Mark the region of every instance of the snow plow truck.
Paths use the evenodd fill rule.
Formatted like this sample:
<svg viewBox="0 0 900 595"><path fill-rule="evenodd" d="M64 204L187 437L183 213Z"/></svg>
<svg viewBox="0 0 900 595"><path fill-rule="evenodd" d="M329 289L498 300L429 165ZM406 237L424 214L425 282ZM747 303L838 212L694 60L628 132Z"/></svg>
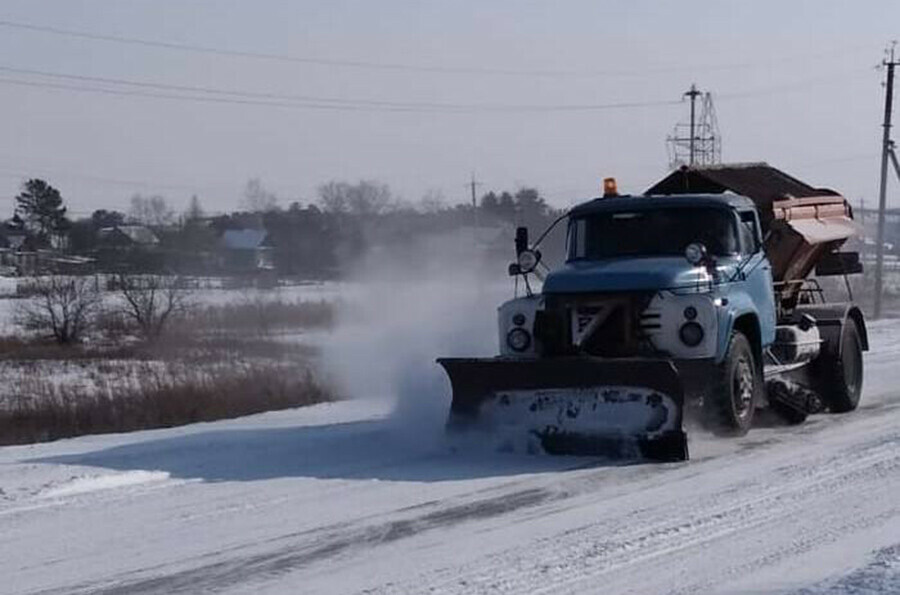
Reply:
<svg viewBox="0 0 900 595"><path fill-rule="evenodd" d="M849 276L863 271L858 253L840 250L857 231L850 204L836 191L813 187L763 163L681 167L639 196L618 195L614 178L605 179L603 196L575 206L556 222L567 222L565 263L554 271L543 265L538 241L530 245L527 228L516 229L516 261L508 268L526 290L498 308L500 354L492 358L439 358L449 377L453 395L447 428L523 433L550 454L600 455L668 461L688 460L688 441L684 426L686 409L716 434L738 436L749 432L756 412L766 407L790 425L803 422L810 413L846 413L858 407L863 381L863 352L869 348L863 311L853 303ZM822 286L833 276L845 299L829 302ZM540 291L532 291L529 276L542 280Z"/></svg>

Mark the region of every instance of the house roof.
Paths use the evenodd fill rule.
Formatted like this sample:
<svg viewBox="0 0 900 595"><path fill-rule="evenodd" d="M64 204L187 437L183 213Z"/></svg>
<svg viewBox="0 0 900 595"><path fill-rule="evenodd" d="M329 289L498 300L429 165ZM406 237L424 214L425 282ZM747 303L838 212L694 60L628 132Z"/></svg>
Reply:
<svg viewBox="0 0 900 595"><path fill-rule="evenodd" d="M154 245L159 244L159 239L151 229L141 225L121 225L123 226L109 227L100 229L100 235L103 237L108 237L114 233L118 232L124 236L133 243L143 245Z"/></svg>
<svg viewBox="0 0 900 595"><path fill-rule="evenodd" d="M226 249L241 250L253 250L264 246L268 234L265 230L246 228L244 229L230 229L225 231L221 239L222 244Z"/></svg>

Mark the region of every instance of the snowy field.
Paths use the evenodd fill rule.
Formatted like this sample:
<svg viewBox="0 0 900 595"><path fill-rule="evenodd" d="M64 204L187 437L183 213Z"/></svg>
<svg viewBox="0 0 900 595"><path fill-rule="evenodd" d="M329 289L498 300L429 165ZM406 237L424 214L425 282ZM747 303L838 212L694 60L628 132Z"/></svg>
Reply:
<svg viewBox="0 0 900 595"><path fill-rule="evenodd" d="M287 371L286 377L298 376L300 370L309 368L313 345L329 335L332 308L324 304L352 298L358 293L352 285L341 283L311 283L282 286L272 289L206 287L190 290L186 298L193 307L177 324L170 324L165 336L153 346L142 343L136 331L113 325L111 331L104 331L101 324L94 325L79 346L67 350L39 342L38 332L21 326L21 309L32 300L16 298L16 279L0 278L0 337L4 342L4 352L0 362L0 412L29 412L53 402L60 408L98 398L114 400L127 396L147 397L156 388L204 384L225 383L227 378L251 374L262 368ZM118 292L108 291L101 295L106 312L121 312L122 297ZM8 433L0 441L7 444L23 440ZM298 356L303 347L309 347L305 359ZM322 316L320 325L313 318L318 311ZM307 311L306 320L297 315Z"/></svg>
<svg viewBox="0 0 900 595"><path fill-rule="evenodd" d="M216 305L252 302L256 300L297 302L298 301L332 301L340 297L356 296L361 288L351 283L328 282L312 282L307 284L287 285L271 289L239 288L234 289L214 288L191 290L191 300L199 304ZM21 301L15 298L17 278L0 277L0 334L14 334L21 331L16 324L16 305ZM116 292L107 292L103 300L110 303L118 299Z"/></svg>
<svg viewBox="0 0 900 595"><path fill-rule="evenodd" d="M716 440L698 433L691 434L692 461L677 464L618 466L595 460L503 454L443 439L438 420L392 414L389 402L361 399L214 423L121 435L92 436L46 444L0 448L0 593L593 593L680 594L692 593L836 595L900 592L900 365L900 322L872 324L873 349L866 357L866 386L861 409L851 415L816 415L799 428L763 427L738 440Z"/></svg>

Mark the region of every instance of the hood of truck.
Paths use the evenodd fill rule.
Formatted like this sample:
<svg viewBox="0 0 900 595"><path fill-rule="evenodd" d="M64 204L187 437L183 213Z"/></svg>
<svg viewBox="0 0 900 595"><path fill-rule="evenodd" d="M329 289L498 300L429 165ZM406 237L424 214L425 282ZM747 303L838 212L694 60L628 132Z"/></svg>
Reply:
<svg viewBox="0 0 900 595"><path fill-rule="evenodd" d="M658 290L695 287L708 284L711 280L705 268L691 266L683 256L668 256L666 257L647 257L620 259L610 259L595 261L576 261L568 263L561 268L550 273L545 280L542 289L543 293L577 293ZM728 280L734 272L737 265L737 258L723 258L717 264L720 280Z"/></svg>

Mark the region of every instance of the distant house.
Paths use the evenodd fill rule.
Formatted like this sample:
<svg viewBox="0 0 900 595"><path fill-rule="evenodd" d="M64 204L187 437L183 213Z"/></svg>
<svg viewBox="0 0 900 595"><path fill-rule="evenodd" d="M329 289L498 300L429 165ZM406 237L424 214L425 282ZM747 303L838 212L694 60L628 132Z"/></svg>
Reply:
<svg viewBox="0 0 900 595"><path fill-rule="evenodd" d="M268 235L265 230L249 228L225 230L219 241L222 268L227 272L236 273L248 273L264 271L270 271L274 269L273 248L268 239Z"/></svg>
<svg viewBox="0 0 900 595"><path fill-rule="evenodd" d="M145 226L139 225L122 225L98 229L97 238L96 256L100 270L117 272L128 271L148 272L160 270L164 263L164 256L160 249L160 239L152 230Z"/></svg>
<svg viewBox="0 0 900 595"><path fill-rule="evenodd" d="M137 247L150 249L158 246L160 241L154 232L146 226L138 225L122 225L111 227L101 228L98 232L98 244L103 248L133 248Z"/></svg>
<svg viewBox="0 0 900 595"><path fill-rule="evenodd" d="M39 264L38 254L33 242L24 230L5 226L0 232L0 274L7 275L30 275L37 272Z"/></svg>
<svg viewBox="0 0 900 595"><path fill-rule="evenodd" d="M5 229L7 230L0 231L0 247L15 250L30 249L30 247L26 245L27 233L22 230Z"/></svg>

